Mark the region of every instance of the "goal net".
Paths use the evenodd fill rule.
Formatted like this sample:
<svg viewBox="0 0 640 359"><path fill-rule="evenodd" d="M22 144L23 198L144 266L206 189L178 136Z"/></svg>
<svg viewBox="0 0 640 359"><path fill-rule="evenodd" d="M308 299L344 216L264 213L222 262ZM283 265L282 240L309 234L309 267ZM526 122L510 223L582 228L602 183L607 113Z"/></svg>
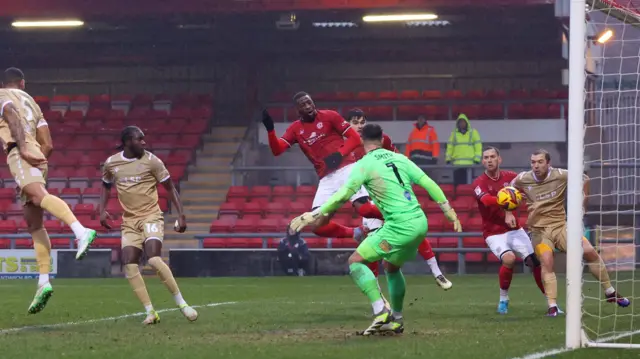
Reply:
<svg viewBox="0 0 640 359"><path fill-rule="evenodd" d="M623 295L631 300L631 305L625 309L607 301L604 291L598 281L586 270L581 271L575 268L585 268L580 258L582 254L575 240L567 255L567 347L587 346L591 347L640 348L640 303L636 303L640 298L640 166L640 0L582 0L583 21L577 14L578 1L572 0L570 23L569 97L569 157L570 187L574 186L568 195L568 238L575 238L582 229L578 219L584 220L584 233L599 252L609 272L613 286ZM580 181L575 170L583 170L590 176L587 213L582 218ZM583 49L571 42L583 37ZM584 53L580 62L572 53ZM581 34L571 33L578 28ZM581 27L575 20L585 23ZM579 295L575 290L581 286ZM578 107L581 111L572 113Z"/></svg>

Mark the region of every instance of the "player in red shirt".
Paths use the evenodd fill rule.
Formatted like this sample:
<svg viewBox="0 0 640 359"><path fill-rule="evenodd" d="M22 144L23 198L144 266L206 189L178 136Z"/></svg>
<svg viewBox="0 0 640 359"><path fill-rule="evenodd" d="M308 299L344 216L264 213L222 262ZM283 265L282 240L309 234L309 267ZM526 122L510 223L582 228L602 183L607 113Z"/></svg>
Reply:
<svg viewBox="0 0 640 359"><path fill-rule="evenodd" d="M507 314L509 301L508 292L513 274L513 268L516 260L515 251L532 270L537 284L544 295L544 289L541 278L541 270L540 263L535 255L530 239L515 217L509 225L505 221L505 210L497 204L496 196L499 190L510 185L511 181L517 176L516 172L500 170L501 159L499 151L496 147L486 147L483 152L482 163L486 171L473 181L473 190L483 222L483 235L488 246L495 255L500 259L502 264L499 271L500 299L498 307L498 313Z"/></svg>
<svg viewBox="0 0 640 359"><path fill-rule="evenodd" d="M365 217L364 225L369 231L377 229L382 225L383 218L381 213L374 203L371 202L369 196L356 199L352 204L356 210L361 216ZM446 291L452 287L452 283L442 274L429 241L426 238L419 247L418 252L425 260L429 266L437 284ZM360 134L367 121L364 111L355 107L349 111L347 118L352 128ZM394 145L391 139L387 134L383 134L383 140L382 144L384 149L399 153L398 149ZM360 146L354 150L357 161L365 155L364 146ZM378 275L378 263L370 263L369 267L377 278Z"/></svg>
<svg viewBox="0 0 640 359"><path fill-rule="evenodd" d="M299 92L293 97L300 118L289 126L282 137L278 138L274 129L274 122L267 110L263 111L263 123L268 133L269 145L273 154L278 156L297 143L305 155L314 166L320 179L317 191L313 200L312 209L319 207L331 197L347 181L351 168L356 161L353 151L362 144L359 134L336 112L331 110L318 110L310 96L304 92ZM328 217L322 216L322 222L316 223L313 231L317 236L339 238L353 238L359 241L364 237L365 232L363 227L352 228L341 225L333 221ZM369 195L363 187L359 192L352 197L352 202L359 198Z"/></svg>

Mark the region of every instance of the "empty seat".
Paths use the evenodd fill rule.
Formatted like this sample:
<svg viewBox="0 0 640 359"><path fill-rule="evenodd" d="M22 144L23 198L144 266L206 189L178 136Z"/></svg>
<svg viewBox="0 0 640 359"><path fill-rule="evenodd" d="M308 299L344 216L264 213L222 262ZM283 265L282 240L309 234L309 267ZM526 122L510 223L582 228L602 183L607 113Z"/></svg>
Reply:
<svg viewBox="0 0 640 359"><path fill-rule="evenodd" d="M204 248L224 248L225 246L225 240L221 238L205 238L202 243Z"/></svg>

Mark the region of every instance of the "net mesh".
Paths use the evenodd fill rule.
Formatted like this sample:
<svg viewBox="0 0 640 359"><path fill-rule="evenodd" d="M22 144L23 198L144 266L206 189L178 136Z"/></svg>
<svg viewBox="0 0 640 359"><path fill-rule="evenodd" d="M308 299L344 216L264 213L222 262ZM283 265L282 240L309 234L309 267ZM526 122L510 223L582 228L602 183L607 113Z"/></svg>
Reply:
<svg viewBox="0 0 640 359"><path fill-rule="evenodd" d="M640 261L639 229L640 219L640 159L640 0L587 0L587 28L585 106L585 168L590 177L589 212L585 218L586 234L599 251L609 271L612 283L619 293L633 301L627 309L606 301L604 290L598 281L586 269L584 274L583 303L583 328L591 341L626 344L640 344L640 307L634 303L640 299L640 276L636 275ZM614 36L607 42L601 45L597 40L599 35L610 29Z"/></svg>

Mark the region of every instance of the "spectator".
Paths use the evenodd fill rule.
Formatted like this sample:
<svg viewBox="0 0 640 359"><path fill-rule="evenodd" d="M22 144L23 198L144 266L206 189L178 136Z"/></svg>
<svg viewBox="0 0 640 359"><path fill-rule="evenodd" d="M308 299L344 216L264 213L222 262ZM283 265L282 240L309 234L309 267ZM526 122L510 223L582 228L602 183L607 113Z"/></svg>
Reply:
<svg viewBox="0 0 640 359"><path fill-rule="evenodd" d="M414 127L409 135L405 151L405 155L418 165L429 165L436 164L440 151L440 146L435 128L429 126L425 117L423 116L419 116Z"/></svg>
<svg viewBox="0 0 640 359"><path fill-rule="evenodd" d="M286 275L291 275L304 276L308 270L309 252L306 242L301 238L300 233L297 233L289 228L287 228L287 236L281 240L278 247L278 259Z"/></svg>
<svg viewBox="0 0 640 359"><path fill-rule="evenodd" d="M480 136L477 130L471 127L470 122L466 115L461 113L457 119L456 125L449 138L446 151L446 163L456 166L469 166L481 163L482 149L482 145ZM456 169L453 174L455 185L468 183L467 168L464 169Z"/></svg>

